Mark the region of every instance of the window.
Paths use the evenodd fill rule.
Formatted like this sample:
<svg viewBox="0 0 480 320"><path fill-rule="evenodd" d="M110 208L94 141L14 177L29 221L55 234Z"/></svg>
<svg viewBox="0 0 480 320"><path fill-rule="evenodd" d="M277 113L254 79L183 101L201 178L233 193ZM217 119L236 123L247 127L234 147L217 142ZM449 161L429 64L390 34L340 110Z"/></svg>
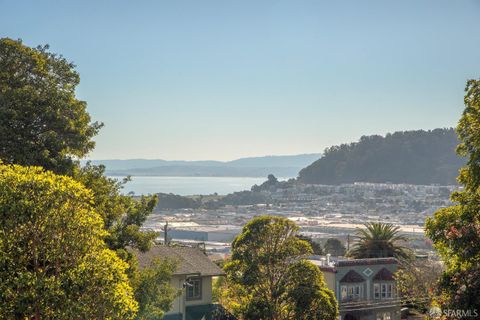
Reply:
<svg viewBox="0 0 480 320"><path fill-rule="evenodd" d="M202 295L201 293L202 291L202 283L201 278L190 278L185 282L187 283L186 288L186 299L189 300L200 300Z"/></svg>
<svg viewBox="0 0 480 320"><path fill-rule="evenodd" d="M386 298L387 296L387 284L383 283L381 285L381 295L382 299Z"/></svg>
<svg viewBox="0 0 480 320"><path fill-rule="evenodd" d="M387 289L387 298L392 298L393 294L393 286L392 284L388 284Z"/></svg>
<svg viewBox="0 0 480 320"><path fill-rule="evenodd" d="M374 283L374 299L390 299L395 298L395 291L396 289L394 284L392 283Z"/></svg>
<svg viewBox="0 0 480 320"><path fill-rule="evenodd" d="M341 300L343 301L352 300L356 300L362 297L362 285L349 285L347 286L341 286Z"/></svg>
<svg viewBox="0 0 480 320"><path fill-rule="evenodd" d="M347 299L347 286L341 286L341 300L344 301Z"/></svg>
<svg viewBox="0 0 480 320"><path fill-rule="evenodd" d="M375 283L374 286L374 298L376 299L380 299L380 285L379 283Z"/></svg>

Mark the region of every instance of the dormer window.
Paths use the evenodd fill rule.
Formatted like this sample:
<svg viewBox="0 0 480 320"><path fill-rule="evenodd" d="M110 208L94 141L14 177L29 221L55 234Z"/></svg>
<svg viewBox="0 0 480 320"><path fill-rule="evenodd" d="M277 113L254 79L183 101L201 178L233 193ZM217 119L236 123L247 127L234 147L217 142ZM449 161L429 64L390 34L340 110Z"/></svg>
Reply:
<svg viewBox="0 0 480 320"><path fill-rule="evenodd" d="M395 284L392 282L377 282L375 283L374 284L374 299L378 300L382 299L390 299L395 298L395 289L396 291Z"/></svg>
<svg viewBox="0 0 480 320"><path fill-rule="evenodd" d="M382 268L375 276L373 279L374 283L374 299L391 299L396 296L395 291L396 290L395 285L395 280L392 273L387 268Z"/></svg>
<svg viewBox="0 0 480 320"><path fill-rule="evenodd" d="M341 301L354 301L362 299L363 296L364 278L354 270L350 270L350 271L346 273L344 277L340 280L341 286Z"/></svg>

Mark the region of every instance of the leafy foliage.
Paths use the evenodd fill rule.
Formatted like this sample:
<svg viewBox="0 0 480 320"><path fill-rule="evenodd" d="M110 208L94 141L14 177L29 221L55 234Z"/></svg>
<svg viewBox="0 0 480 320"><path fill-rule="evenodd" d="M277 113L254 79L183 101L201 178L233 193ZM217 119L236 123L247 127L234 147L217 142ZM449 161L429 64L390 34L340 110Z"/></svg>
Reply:
<svg viewBox="0 0 480 320"><path fill-rule="evenodd" d="M189 208L196 209L201 206L201 201L187 197L173 194L157 193L158 203L156 209L160 210L165 209L172 209Z"/></svg>
<svg viewBox="0 0 480 320"><path fill-rule="evenodd" d="M0 319L132 319L136 313L137 305L126 274L127 264L105 245L103 238L106 234L101 217L92 206L93 195L79 183L70 178L53 174L38 167L23 167L16 165L0 165L0 280Z"/></svg>
<svg viewBox="0 0 480 320"><path fill-rule="evenodd" d="M256 192L267 191L272 192L277 190L278 189L286 189L292 187L295 183L295 179L290 179L287 181L278 181L278 180L273 174L269 174L267 178L267 181L264 182L260 185L256 185L252 186L251 191Z"/></svg>
<svg viewBox="0 0 480 320"><path fill-rule="evenodd" d="M175 263L167 260L154 260L151 265L141 270L134 279L135 297L139 304L139 310L136 319L139 320L154 320L162 318L166 311L171 309L173 300L182 292L173 289L170 285L170 279L176 267Z"/></svg>
<svg viewBox="0 0 480 320"><path fill-rule="evenodd" d="M378 135L362 136L359 142L330 147L326 149L322 158L300 171L299 176L299 181L304 183L321 184L335 184L359 182L381 182L423 184L441 184L446 185L455 184L455 177L460 167L464 164L464 160L452 153L458 141L454 129L443 129L396 132L392 134L388 134L384 137Z"/></svg>
<svg viewBox="0 0 480 320"><path fill-rule="evenodd" d="M306 320L313 319L335 319L338 312L335 297L333 291L325 289L325 283L323 279L323 275L317 266L305 260L301 260L290 267L288 282L292 283L292 287L289 289L288 296L293 303L295 319L302 319Z"/></svg>
<svg viewBox="0 0 480 320"><path fill-rule="evenodd" d="M106 239L110 248L116 250L127 260L133 258L123 249L127 246L135 246L142 250L147 250L156 234L140 232L140 227L154 207L157 200L153 197L142 197L137 201L130 197L121 194L122 183L104 176L104 166L94 166L88 163L83 168L72 158L84 156L95 147L92 138L102 126L97 123L90 124L90 117L86 110L86 103L75 98L75 91L80 79L72 63L67 62L64 58L48 51L48 46L32 48L23 45L22 42L5 38L0 40L0 159L6 163L25 165L38 165L54 172L69 175L92 191L95 210L102 216L105 228L108 232Z"/></svg>
<svg viewBox="0 0 480 320"><path fill-rule="evenodd" d="M335 319L338 314L335 299L332 292L326 288L322 275L318 268L302 258L312 252L309 243L297 237L298 227L292 222L284 218L272 216L262 216L253 219L245 225L242 232L233 242L231 260L226 266L228 289L224 291L222 302L230 312L242 319L311 319L312 315L321 316L317 319Z"/></svg>
<svg viewBox="0 0 480 320"><path fill-rule="evenodd" d="M34 48L24 46L20 40L16 41L3 37L0 41L0 158L6 164L37 165L58 173L67 173L72 169L73 165L72 157L82 157L94 148L94 142L90 139L96 135L102 125L98 123L90 123L90 117L86 110L86 103L75 98L75 89L80 80L78 73L74 69L74 65L63 58L48 51L48 46L41 46Z"/></svg>
<svg viewBox="0 0 480 320"><path fill-rule="evenodd" d="M214 209L212 208L217 208L229 205L236 206L242 205L246 205L267 204L272 202L272 199L268 196L262 193L249 191L241 191L237 192L221 196L217 199L208 201L203 204L204 207Z"/></svg>
<svg viewBox="0 0 480 320"><path fill-rule="evenodd" d="M97 300L89 296L102 287L92 287L92 293L88 287L96 285L96 275L110 274L110 280L103 280L106 284L124 276L124 271L131 278L147 276L137 272L135 258L126 248L135 247L143 251L148 250L156 234L152 232L142 232L140 228L156 204L156 197L141 197L137 199L121 194L121 189L128 179L122 182L105 177L105 167L88 164L82 167L75 158L84 156L95 147L92 138L102 126L98 123L90 123L90 117L86 110L86 102L75 99L75 91L80 79L74 65L58 55L48 52L48 46L32 48L23 45L21 41L6 39L0 39L0 159L9 164L38 165L57 173L69 176L90 190L86 202L91 206L100 222L92 221L92 227L104 228L101 233L102 243L106 242L107 247L116 251L117 256L107 250L97 254L94 247L90 256L85 257L83 273L78 273L77 281L60 288L55 287L59 294L66 294L73 287L80 293L85 292L85 298L93 300L83 302L80 296L78 300L88 306L98 302L99 309L96 314L90 315L84 312L82 319L108 319L112 317L101 310L111 310L106 306L101 305L103 297L99 295ZM105 294L111 294L110 299L121 298L124 291L131 290L127 283L125 288L118 287L116 292L104 290ZM65 229L54 228L50 237L64 238ZM125 315L116 318L130 318L136 308L134 300ZM79 241L77 250L89 250L90 243ZM53 228L55 220L44 220L42 229ZM47 299L49 291L44 291L45 296L40 296L41 290L37 290L38 300ZM110 262L118 264L114 272L106 268ZM71 318L76 319L83 311L78 309L78 314ZM128 263L119 262L117 255ZM131 300L129 292L125 303ZM66 247L64 254L71 253ZM20 196L16 201L23 201ZM55 210L53 205L48 210ZM156 299L169 298L160 296ZM62 205L59 201L54 205Z"/></svg>
<svg viewBox="0 0 480 320"><path fill-rule="evenodd" d="M307 241L310 245L312 249L313 254L318 255L323 255L324 253L323 249L320 243L312 239L312 237L303 235L302 234L298 234L297 237L302 240Z"/></svg>
<svg viewBox="0 0 480 320"><path fill-rule="evenodd" d="M401 264L399 269L395 274L396 283L400 294L407 305L423 313L427 312L435 300L437 300L437 287L442 275L443 269L441 263L429 260L414 260L410 262Z"/></svg>
<svg viewBox="0 0 480 320"><path fill-rule="evenodd" d="M328 238L324 246L325 253L329 253L333 256L344 256L346 252L346 249L344 245L339 239L335 238Z"/></svg>
<svg viewBox="0 0 480 320"><path fill-rule="evenodd" d="M407 260L411 258L411 250L399 244L399 243L407 240L406 237L399 234L399 227L391 224L385 223L370 222L365 224L365 229L359 229L358 232L359 240L348 253L348 255L358 259L365 258L394 257L401 260Z"/></svg>
<svg viewBox="0 0 480 320"><path fill-rule="evenodd" d="M141 232L140 228L155 206L157 201L156 197L150 197L142 196L137 200L129 196L121 195L121 188L128 180L120 182L115 179L109 178L104 175L104 166L93 166L88 163L83 167L76 167L74 171L73 177L93 192L93 202L96 210L103 217L105 228L109 233L105 239L110 248L117 250L130 246L136 247L143 251L148 250L157 233L151 232Z"/></svg>
<svg viewBox="0 0 480 320"><path fill-rule="evenodd" d="M465 108L457 127L457 132L461 142L456 150L459 155L467 158L467 165L460 170L458 181L464 186L464 190L452 193L451 198L455 205L438 210L433 217L428 219L426 225L427 234L431 239L442 257L446 267L440 286L442 293L442 302L446 308L461 309L480 309L480 248L480 103L480 80L468 80L466 87L466 94L464 100Z"/></svg>

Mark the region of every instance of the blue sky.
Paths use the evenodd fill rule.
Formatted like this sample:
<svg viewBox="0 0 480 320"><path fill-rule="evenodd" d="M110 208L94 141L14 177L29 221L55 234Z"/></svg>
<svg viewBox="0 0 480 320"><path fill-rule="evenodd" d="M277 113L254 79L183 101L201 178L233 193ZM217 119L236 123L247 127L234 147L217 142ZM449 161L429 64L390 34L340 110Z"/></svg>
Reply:
<svg viewBox="0 0 480 320"><path fill-rule="evenodd" d="M360 136L404 130L455 126L463 107L463 89L467 78L480 78L480 0L329 1L229 1L225 0L211 1L42 1L0 0L0 37L21 38L29 46L49 43L53 52L60 53L75 64L82 77L77 96L88 102L88 109L94 119L105 122L105 126L96 139L97 146L90 159L121 158L210 159L226 160L248 156L321 152L326 146L357 140Z"/></svg>

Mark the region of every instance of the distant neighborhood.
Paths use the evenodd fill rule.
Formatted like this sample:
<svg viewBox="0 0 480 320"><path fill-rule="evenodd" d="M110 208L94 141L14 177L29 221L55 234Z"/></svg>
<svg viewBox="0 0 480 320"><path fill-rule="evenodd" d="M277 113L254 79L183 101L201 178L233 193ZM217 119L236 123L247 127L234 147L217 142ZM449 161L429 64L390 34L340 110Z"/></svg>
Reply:
<svg viewBox="0 0 480 320"><path fill-rule="evenodd" d="M437 210L451 204L449 197L450 193L460 188L456 186L429 186L398 184L357 183L334 186L277 183L261 191L253 192L259 196L253 199L268 199L267 203L260 203L237 205L225 205L215 208L200 207L197 196L175 198L175 204L180 204L174 210L163 207L161 197L157 208L144 224L144 228L160 232L162 238L165 222L169 224L169 237L173 240L187 242L191 241L204 242L209 252L228 255L230 243L241 230L242 226L253 217L268 214L284 216L300 225L300 232L307 235L320 242L324 242L331 237L339 238L348 247L347 240L354 242L355 231L365 222L384 221L401 227L401 231L411 238L412 244L420 255L433 253L433 249L424 235L424 221ZM202 201L208 204L219 196L202 196Z"/></svg>

